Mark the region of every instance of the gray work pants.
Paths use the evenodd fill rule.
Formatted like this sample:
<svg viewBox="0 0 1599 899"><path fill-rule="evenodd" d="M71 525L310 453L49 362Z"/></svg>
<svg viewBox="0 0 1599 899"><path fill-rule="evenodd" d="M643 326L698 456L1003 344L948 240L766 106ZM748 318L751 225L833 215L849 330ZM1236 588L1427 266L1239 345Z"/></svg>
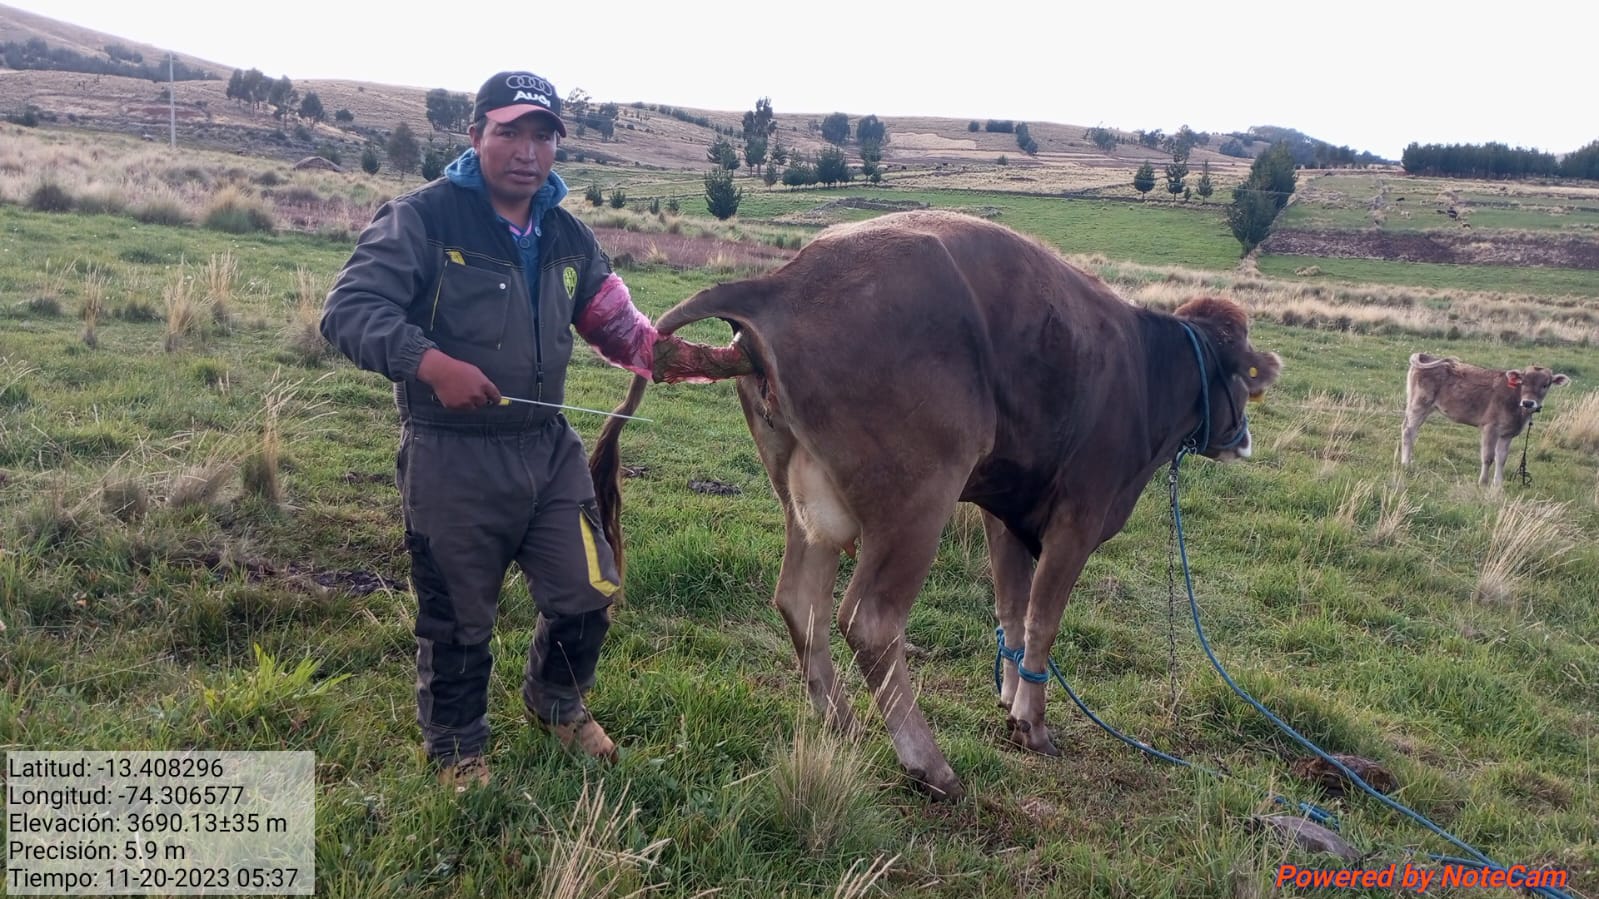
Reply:
<svg viewBox="0 0 1599 899"><path fill-rule="evenodd" d="M582 720L582 695L593 686L598 655L609 624L608 607L619 584L614 557L600 527L582 441L561 416L539 428L514 432L405 426L396 468L418 609L416 621L418 717L429 757L444 763L483 752L488 741L487 694L493 659L489 648L504 577L513 561L521 568L539 613L524 672L522 696L527 709L545 722Z"/></svg>

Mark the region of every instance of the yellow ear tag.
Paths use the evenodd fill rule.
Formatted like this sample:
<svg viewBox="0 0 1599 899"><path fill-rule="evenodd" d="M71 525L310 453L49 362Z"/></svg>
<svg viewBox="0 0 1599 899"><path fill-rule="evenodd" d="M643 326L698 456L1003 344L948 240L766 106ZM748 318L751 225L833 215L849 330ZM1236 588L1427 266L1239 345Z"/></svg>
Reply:
<svg viewBox="0 0 1599 899"><path fill-rule="evenodd" d="M1258 375L1258 370L1255 366L1251 366L1248 371L1248 376L1251 378L1256 378Z"/></svg>

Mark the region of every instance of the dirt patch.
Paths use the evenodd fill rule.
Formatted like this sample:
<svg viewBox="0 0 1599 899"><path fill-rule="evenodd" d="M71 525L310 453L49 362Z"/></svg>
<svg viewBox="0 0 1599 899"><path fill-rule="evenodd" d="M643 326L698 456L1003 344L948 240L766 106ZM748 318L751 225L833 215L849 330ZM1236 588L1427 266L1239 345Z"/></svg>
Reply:
<svg viewBox="0 0 1599 899"><path fill-rule="evenodd" d="M953 139L930 133L895 133L891 139L896 150L977 150L976 139Z"/></svg>
<svg viewBox="0 0 1599 899"><path fill-rule="evenodd" d="M1379 230L1281 230L1273 233L1261 246L1262 252L1270 254L1471 265L1533 266L1599 271L1599 242L1575 237L1562 238L1501 233L1398 232Z"/></svg>
<svg viewBox="0 0 1599 899"><path fill-rule="evenodd" d="M357 569L324 570L294 562L279 564L263 559L237 556L225 549L206 547L194 552L169 555L166 560L171 565L205 567L221 578L241 574L250 582L279 580L302 588L312 585L325 590L345 592L358 597L381 591L405 592L410 588L405 582L375 572Z"/></svg>

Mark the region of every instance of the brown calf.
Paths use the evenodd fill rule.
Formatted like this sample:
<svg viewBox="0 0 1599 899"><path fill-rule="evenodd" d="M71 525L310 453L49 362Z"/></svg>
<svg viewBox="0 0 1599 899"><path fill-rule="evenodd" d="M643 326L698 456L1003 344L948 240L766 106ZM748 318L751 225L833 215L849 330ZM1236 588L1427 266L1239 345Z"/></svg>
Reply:
<svg viewBox="0 0 1599 899"><path fill-rule="evenodd" d="M1481 461L1480 484L1490 484L1496 490L1503 485L1503 471L1512 441L1527 428L1533 414L1540 410L1549 388L1569 383L1569 376L1535 365L1522 370L1494 370L1465 363L1453 357L1440 357L1425 353L1411 355L1406 388L1406 413L1402 431L1401 464L1410 465L1417 431L1433 410L1440 410L1453 421L1478 427L1481 432Z"/></svg>
<svg viewBox="0 0 1599 899"><path fill-rule="evenodd" d="M1244 311L1226 299L1195 299L1172 314L1135 307L1040 243L994 223L943 211L894 214L824 231L787 265L769 275L713 286L678 304L658 321L663 334L710 316L730 322L752 365L737 383L748 426L784 512L786 544L774 600L789 629L812 705L834 727L851 730L854 720L829 654L834 586L841 554L858 548L855 569L837 611L838 626L877 701L903 768L937 795L952 799L963 791L919 708L904 656L906 619L937 552L943 527L961 500L981 507L994 576L997 620L1031 679L1007 661L999 701L1008 712L1013 742L1040 753L1058 754L1045 723L1045 676L1062 613L1090 553L1122 529L1148 480L1190 439L1201 454L1223 461L1250 456L1251 442L1243 404L1277 380L1281 360L1251 347ZM591 466L612 546L621 546L617 525L619 419L612 419L596 443ZM639 378L619 411L636 409L646 382Z"/></svg>

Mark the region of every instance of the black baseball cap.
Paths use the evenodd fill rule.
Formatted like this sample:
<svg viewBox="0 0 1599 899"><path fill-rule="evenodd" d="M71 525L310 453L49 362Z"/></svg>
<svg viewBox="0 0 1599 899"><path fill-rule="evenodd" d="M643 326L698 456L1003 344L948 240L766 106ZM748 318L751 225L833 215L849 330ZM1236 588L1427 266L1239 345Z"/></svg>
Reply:
<svg viewBox="0 0 1599 899"><path fill-rule="evenodd" d="M543 113L551 118L559 134L564 138L568 133L560 115L560 99L554 86L548 80L526 71L510 71L494 74L477 91L473 112L473 122L485 117L503 125L531 113Z"/></svg>

